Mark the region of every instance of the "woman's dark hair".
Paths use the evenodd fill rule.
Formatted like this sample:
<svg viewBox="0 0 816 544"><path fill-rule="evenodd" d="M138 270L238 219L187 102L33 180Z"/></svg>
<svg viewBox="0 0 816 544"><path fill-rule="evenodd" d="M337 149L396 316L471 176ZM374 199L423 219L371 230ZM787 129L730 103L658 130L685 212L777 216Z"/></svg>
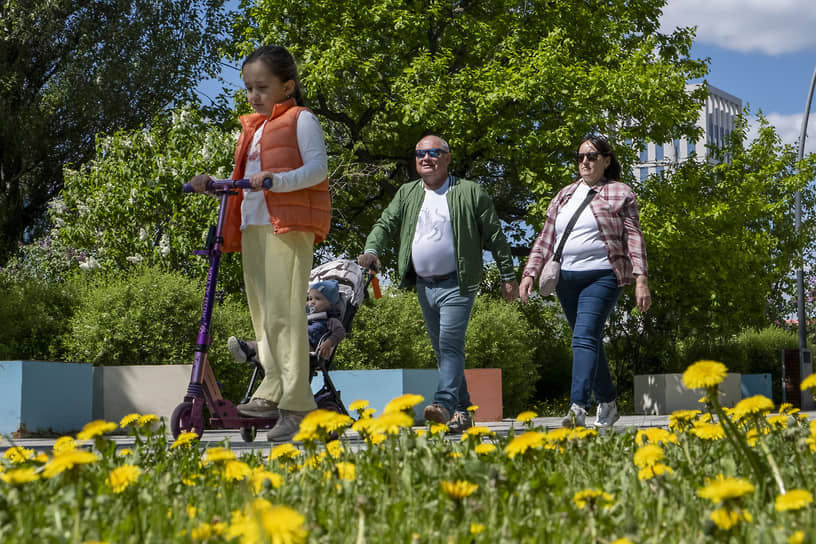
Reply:
<svg viewBox="0 0 816 544"><path fill-rule="evenodd" d="M588 135L582 140L581 144L587 142L591 143L596 150L603 155L611 158L610 163L604 172L604 177L609 180L619 180L621 175L621 166L616 157L613 149L610 143L605 137L598 135Z"/></svg>
<svg viewBox="0 0 816 544"><path fill-rule="evenodd" d="M283 82L291 80L295 81L295 88L291 95L295 100L298 106L305 106L298 77L297 67L294 59L290 52L283 46L273 45L266 45L258 48L249 55L244 61L242 65L242 70L248 64L257 61L262 61L272 73Z"/></svg>

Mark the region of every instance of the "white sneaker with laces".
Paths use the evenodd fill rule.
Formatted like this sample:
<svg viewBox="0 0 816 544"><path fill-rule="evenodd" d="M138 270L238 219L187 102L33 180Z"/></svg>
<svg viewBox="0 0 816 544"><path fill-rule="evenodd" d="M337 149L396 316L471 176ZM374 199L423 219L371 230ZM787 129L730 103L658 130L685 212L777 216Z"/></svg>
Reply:
<svg viewBox="0 0 816 544"><path fill-rule="evenodd" d="M586 418L586 410L582 407L572 402L568 413L562 421L562 427L570 428L577 427L584 427Z"/></svg>
<svg viewBox="0 0 816 544"><path fill-rule="evenodd" d="M611 428L614 424L620 417L615 400L611 401L606 403L599 403L597 409L596 418L594 426L596 427Z"/></svg>

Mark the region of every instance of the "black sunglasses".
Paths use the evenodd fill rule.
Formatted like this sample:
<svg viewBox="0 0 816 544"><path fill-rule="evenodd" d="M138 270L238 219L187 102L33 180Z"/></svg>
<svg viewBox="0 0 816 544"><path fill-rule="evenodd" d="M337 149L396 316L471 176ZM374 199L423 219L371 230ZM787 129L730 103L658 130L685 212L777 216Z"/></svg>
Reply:
<svg viewBox="0 0 816 544"><path fill-rule="evenodd" d="M591 163L599 159L598 158L605 154L598 152L594 152L580 153L579 151L576 155L577 162L583 162L584 158L588 159Z"/></svg>
<svg viewBox="0 0 816 544"><path fill-rule="evenodd" d="M443 153L448 153L448 151L440 148L433 148L431 149L419 149L415 150L415 157L421 159L427 154L432 158L437 158Z"/></svg>

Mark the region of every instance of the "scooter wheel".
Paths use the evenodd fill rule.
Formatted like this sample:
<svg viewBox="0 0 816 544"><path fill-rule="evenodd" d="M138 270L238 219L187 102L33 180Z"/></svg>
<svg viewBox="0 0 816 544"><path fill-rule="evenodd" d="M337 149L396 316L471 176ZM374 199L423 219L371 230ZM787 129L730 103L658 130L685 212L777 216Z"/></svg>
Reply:
<svg viewBox="0 0 816 544"><path fill-rule="evenodd" d="M200 438L203 434L203 418L199 417L197 422L194 421L193 412L193 406L192 402L181 402L175 409L171 416L170 425L171 432L174 439L178 437L181 432L196 432Z"/></svg>
<svg viewBox="0 0 816 544"><path fill-rule="evenodd" d="M256 434L256 429L253 425L248 427L242 427L240 430L240 435L242 439L246 442L254 442Z"/></svg>

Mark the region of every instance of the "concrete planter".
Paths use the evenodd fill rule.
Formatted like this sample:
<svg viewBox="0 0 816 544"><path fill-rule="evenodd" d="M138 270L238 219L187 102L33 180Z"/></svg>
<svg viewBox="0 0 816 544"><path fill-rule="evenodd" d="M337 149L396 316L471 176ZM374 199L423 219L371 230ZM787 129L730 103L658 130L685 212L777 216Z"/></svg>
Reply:
<svg viewBox="0 0 816 544"><path fill-rule="evenodd" d="M474 418L475 422L501 421L503 417L502 373L500 368L479 368L477 369L466 369L465 373L472 404L479 406Z"/></svg>
<svg viewBox="0 0 816 544"><path fill-rule="evenodd" d="M174 409L184 398L191 376L192 364L182 365L144 365L102 366L93 368L93 418L117 423L126 415L134 413L151 414L169 419Z"/></svg>
<svg viewBox="0 0 816 544"><path fill-rule="evenodd" d="M0 361L0 434L16 436L45 433L68 434L81 430L84 425L93 419L93 396L92 379L93 367L89 364L36 361Z"/></svg>
<svg viewBox="0 0 816 544"><path fill-rule="evenodd" d="M741 375L741 393L742 399L756 395L762 395L773 400L772 385L772 377L770 373L762 373L760 374L745 374Z"/></svg>
<svg viewBox="0 0 816 544"><path fill-rule="evenodd" d="M686 388L682 380L682 373L669 373L665 374L634 375L634 392L635 414L662 415L670 414L676 410L690 410L703 408L699 400L705 393L701 390L695 390ZM720 395L719 400L722 406L732 407L742 399L741 375L736 373L729 373L719 387Z"/></svg>

